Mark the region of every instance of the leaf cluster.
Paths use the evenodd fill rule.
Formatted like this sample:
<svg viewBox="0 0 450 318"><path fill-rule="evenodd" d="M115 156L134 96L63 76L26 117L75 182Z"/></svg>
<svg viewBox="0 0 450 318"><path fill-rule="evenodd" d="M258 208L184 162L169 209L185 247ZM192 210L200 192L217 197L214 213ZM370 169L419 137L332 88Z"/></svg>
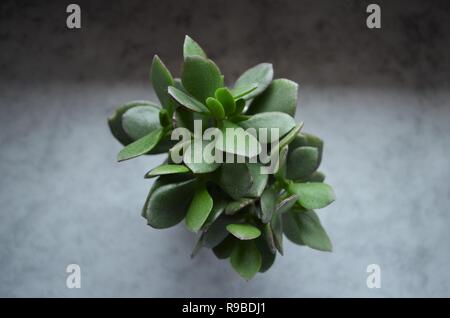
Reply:
<svg viewBox="0 0 450 318"><path fill-rule="evenodd" d="M108 122L113 136L125 146L118 154L118 162L149 154L169 153L167 160L145 174L145 178L157 178L151 188L141 213L151 227L161 229L173 226L183 221L189 230L200 235L192 253L193 257L203 247L210 248L219 259L229 259L232 266L244 279L251 279L256 273L267 271L273 264L277 254L283 254L283 236L294 243L323 251L332 251L332 245L315 211L328 205L336 199L331 187L324 182L325 175L317 170L321 162L323 150L323 140L313 135L301 132L302 123L297 124L294 118L297 105L298 84L288 79L273 79L273 69L270 63L261 63L244 72L232 86L226 86L220 69L193 39L186 36L183 48L184 61L180 78L175 78L158 56L154 57L150 72L150 78L160 103L145 101L135 101L119 106ZM222 130L226 139L226 128L240 128L239 133L261 145L262 141L259 135L245 132L249 128L279 128L281 141L269 150L278 156L278 171L270 176L261 172L264 163L248 161L231 163L194 163L186 153L193 154L194 136L193 120L201 120L205 127L215 127ZM176 127L183 127L192 131L192 139L180 146L169 138ZM246 148L230 147L225 143L216 145L222 153L248 158L254 156ZM181 152L184 157L181 164L172 163L170 154L175 151Z"/></svg>

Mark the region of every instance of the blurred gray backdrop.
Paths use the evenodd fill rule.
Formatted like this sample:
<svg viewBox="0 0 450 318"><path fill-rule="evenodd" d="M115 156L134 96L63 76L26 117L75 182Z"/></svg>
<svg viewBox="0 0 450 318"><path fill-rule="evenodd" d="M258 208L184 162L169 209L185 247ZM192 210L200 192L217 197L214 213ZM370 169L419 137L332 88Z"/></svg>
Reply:
<svg viewBox="0 0 450 318"><path fill-rule="evenodd" d="M448 158L450 146L450 9L447 1L213 1L170 1L1 1L0 9L0 296L71 297L348 297L413 297L450 296L450 171ZM158 54L175 74L180 74L182 43L185 33L197 40L221 68L229 84L247 68L264 61L274 63L276 77L286 77L300 83L297 119L305 121L305 130L321 136L326 142L322 168L337 194L337 202L318 213L334 244L334 253L323 253L286 242L285 256L278 258L272 270L247 282L236 276L227 261L219 261L206 249L193 261L188 256L196 238L181 226L165 230L151 229L139 213L152 181L142 179L144 173L161 161L161 157L142 157L119 165L114 159L121 146L111 137L105 120L120 103L137 99L156 99L147 78L153 54ZM382 11L382 29L372 31L366 27L366 6L372 2L379 3ZM79 3L82 13L82 29L73 31L66 28L66 6L72 2ZM81 289L66 289L66 266L72 263L81 265ZM367 289L366 268L371 263L380 264L382 283L381 289Z"/></svg>

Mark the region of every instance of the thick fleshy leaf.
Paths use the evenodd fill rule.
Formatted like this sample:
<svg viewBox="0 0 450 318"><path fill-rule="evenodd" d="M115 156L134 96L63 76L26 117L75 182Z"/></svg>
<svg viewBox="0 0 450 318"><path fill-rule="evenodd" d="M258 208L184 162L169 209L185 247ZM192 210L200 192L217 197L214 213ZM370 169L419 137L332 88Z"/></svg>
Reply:
<svg viewBox="0 0 450 318"><path fill-rule="evenodd" d="M209 155L205 149L212 141L206 141L198 138L194 138L186 148L183 157L183 161L185 165L189 167L192 172L200 174L201 173L207 173L212 172L218 169L221 165L221 163L214 162L214 157L207 157ZM210 145L210 149L214 150L214 145Z"/></svg>
<svg viewBox="0 0 450 318"><path fill-rule="evenodd" d="M215 95L216 99L220 102L224 109L226 115L229 115L234 113L236 109L236 105L233 96L229 90L225 87L216 90Z"/></svg>
<svg viewBox="0 0 450 318"><path fill-rule="evenodd" d="M205 186L204 186L197 189L191 202L186 216L186 227L190 230L194 232L198 232L207 219L209 214L213 207L213 200Z"/></svg>
<svg viewBox="0 0 450 318"><path fill-rule="evenodd" d="M294 194L287 197L282 200L277 204L276 209L275 209L277 214L282 214L288 212L295 204L298 199L298 195Z"/></svg>
<svg viewBox="0 0 450 318"><path fill-rule="evenodd" d="M298 203L302 206L307 209L319 209L324 207L332 203L335 199L335 194L331 186L327 184L323 183L312 182L310 183L290 183L288 186L289 192L299 195Z"/></svg>
<svg viewBox="0 0 450 318"><path fill-rule="evenodd" d="M150 151L146 154L157 154L166 153L173 147L175 143L171 138L171 132L169 129L167 132L163 133L163 135L157 145Z"/></svg>
<svg viewBox="0 0 450 318"><path fill-rule="evenodd" d="M253 184L253 180L248 168L245 163L238 163L230 164L224 163L218 171L217 180L217 184L229 195L235 200L237 200L245 196Z"/></svg>
<svg viewBox="0 0 450 318"><path fill-rule="evenodd" d="M296 124L296 126L287 134L281 139L277 147L280 149L284 148L285 146L290 144L295 138L295 137L303 127L303 122Z"/></svg>
<svg viewBox="0 0 450 318"><path fill-rule="evenodd" d="M204 233L204 237L203 242L205 247L211 248L215 247L227 237L230 233L226 230L227 225L240 221L240 219L234 216L230 216L222 214L214 223L212 223Z"/></svg>
<svg viewBox="0 0 450 318"><path fill-rule="evenodd" d="M228 235L222 242L213 248L213 251L217 258L222 259L224 259L229 258L234 248L239 241L233 236L232 235Z"/></svg>
<svg viewBox="0 0 450 318"><path fill-rule="evenodd" d="M216 148L223 152L225 152L251 158L257 156L261 151L261 146L257 139L254 136L247 132L241 127L231 122L224 120L221 129L223 139L222 142L216 142Z"/></svg>
<svg viewBox="0 0 450 318"><path fill-rule="evenodd" d="M255 137L262 143L270 143L276 137L281 138L294 128L296 124L295 120L291 116L284 113L278 112L265 112L251 116L248 120L240 122L239 125L245 129L254 128L256 132ZM272 136L271 129L276 129L278 132L278 136ZM260 129L264 129L264 132L261 133Z"/></svg>
<svg viewBox="0 0 450 318"><path fill-rule="evenodd" d="M267 223L271 220L276 208L277 202L277 193L274 189L269 187L270 188L266 188L262 194L260 201L260 207L261 213L260 218L263 223Z"/></svg>
<svg viewBox="0 0 450 318"><path fill-rule="evenodd" d="M256 240L256 243L257 247L261 254L262 258L262 264L260 269L259 272L266 272L273 264L275 260L276 256L276 250L272 251L267 242L269 242L263 237L261 237Z"/></svg>
<svg viewBox="0 0 450 318"><path fill-rule="evenodd" d="M238 100L243 100L244 102L250 98L247 98L247 95L248 96L258 88L259 87L255 84L248 84L250 85L240 87L232 91L233 98L237 101Z"/></svg>
<svg viewBox="0 0 450 318"><path fill-rule="evenodd" d="M332 244L317 215L313 210L302 210L294 209L283 215L283 229L287 238L294 243L301 245L306 245L314 249L325 251L332 251Z"/></svg>
<svg viewBox="0 0 450 318"><path fill-rule="evenodd" d="M162 176L157 178L153 183L147 196L147 200L148 200L152 193L158 188L164 185L171 183L175 183L185 181L187 181L187 179L185 180L170 180L170 175L165 175L167 176ZM144 205L141 215L145 218L147 218L145 206Z"/></svg>
<svg viewBox="0 0 450 318"><path fill-rule="evenodd" d="M206 54L197 42L187 35L186 34L183 46L183 52L184 58L191 56L196 56L194 55L200 56L204 58L206 58Z"/></svg>
<svg viewBox="0 0 450 318"><path fill-rule="evenodd" d="M261 171L262 165L257 163L247 163L247 166L252 177L253 182L251 187L247 193L246 194L247 197L260 197L266 186L268 181L268 174L265 174L261 173Z"/></svg>
<svg viewBox="0 0 450 318"><path fill-rule="evenodd" d="M319 162L319 152L317 148L308 146L300 147L293 150L290 154L288 158L287 167L287 178L294 180L304 178L310 175L318 168Z"/></svg>
<svg viewBox="0 0 450 318"><path fill-rule="evenodd" d="M303 126L303 122L297 124L292 130L283 137L281 139L278 144L275 144L275 146L272 146L270 155L271 157L271 161L279 160L278 168L282 168L276 171L276 175L284 178L286 173L287 168L285 164L286 159L288 154L287 147L294 139Z"/></svg>
<svg viewBox="0 0 450 318"><path fill-rule="evenodd" d="M323 183L325 179L325 175L321 172L320 171L316 171L307 178L309 182L321 182Z"/></svg>
<svg viewBox="0 0 450 318"><path fill-rule="evenodd" d="M264 91L268 87L272 80L273 76L273 69L272 64L268 63L261 63L251 68L246 71L240 76L236 82L233 90L237 91L242 88L247 87L253 84L257 84L257 89L256 89L245 97L246 99L250 99L255 97Z"/></svg>
<svg viewBox="0 0 450 318"><path fill-rule="evenodd" d="M151 178L156 177L161 175L174 174L186 173L190 172L189 168L183 165L169 164L164 164L162 165L157 167L148 172L145 176L145 178Z"/></svg>
<svg viewBox="0 0 450 318"><path fill-rule="evenodd" d="M168 88L168 90L169 94L178 102L182 105L195 112L204 113L209 113L209 111L207 107L197 100L184 92L180 90L175 87L172 86Z"/></svg>
<svg viewBox="0 0 450 318"><path fill-rule="evenodd" d="M267 245L267 246L271 252L271 253L275 254L277 250L275 243L274 236L270 222L266 224L263 224L262 234L262 238L264 239Z"/></svg>
<svg viewBox="0 0 450 318"><path fill-rule="evenodd" d="M223 86L223 80L219 68L212 61L196 55L197 56L190 56L186 57L183 65L182 78L182 83L185 89L195 98L200 102L204 103L208 97L214 97L214 94L217 89Z"/></svg>
<svg viewBox="0 0 450 318"><path fill-rule="evenodd" d="M175 112L176 127L183 127L188 129L193 132L193 112L192 112L188 109L184 107L178 107Z"/></svg>
<svg viewBox="0 0 450 318"><path fill-rule="evenodd" d="M254 241L239 241L235 246L231 254L230 258L230 262L232 266L244 279L249 280L260 270L262 262L261 255Z"/></svg>
<svg viewBox="0 0 450 318"><path fill-rule="evenodd" d="M221 120L225 118L225 111L223 105L217 99L212 97L208 97L206 100L206 104L210 112L215 119L217 119Z"/></svg>
<svg viewBox="0 0 450 318"><path fill-rule="evenodd" d="M174 100L169 96L168 91L168 87L174 85L174 80L172 76L167 68L160 59L157 55L155 55L152 63L150 75L153 87L160 101L162 106L168 110L171 115L176 105Z"/></svg>
<svg viewBox="0 0 450 318"><path fill-rule="evenodd" d="M165 185L179 183L186 181L193 180L193 178L191 174L173 174L171 175L162 175L155 180L152 185L148 195L147 196L146 202L143 208L142 207L142 211L141 215L146 219L147 219L147 202L152 194L153 193L160 187Z"/></svg>
<svg viewBox="0 0 450 318"><path fill-rule="evenodd" d="M170 183L159 186L153 191L151 191L144 206L144 211L149 225L155 228L167 228L178 224L185 216L195 190L196 179L174 183Z"/></svg>
<svg viewBox="0 0 450 318"><path fill-rule="evenodd" d="M297 98L298 84L292 81L285 79L276 79L269 85L265 91L254 99L247 112L249 114L255 114L265 112L274 112L274 111L286 113L294 117L297 105Z"/></svg>
<svg viewBox="0 0 450 318"><path fill-rule="evenodd" d="M182 84L182 82L180 78L174 78L174 84L173 86L182 91L186 93L188 92L184 89L184 88Z"/></svg>
<svg viewBox="0 0 450 318"><path fill-rule="evenodd" d="M223 214L227 205L227 201L219 194L214 192L212 193L213 201L213 207L207 219L203 225L201 229L206 230Z"/></svg>
<svg viewBox="0 0 450 318"><path fill-rule="evenodd" d="M123 128L122 122L122 118L125 112L135 107L147 106L158 107L157 105L147 101L133 101L120 106L115 110L113 115L108 118L108 123L110 130L113 135L119 142L125 146L133 142L135 140L129 136Z"/></svg>
<svg viewBox="0 0 450 318"><path fill-rule="evenodd" d="M294 212L290 210L286 213L282 215L283 225L283 232L285 236L286 236L288 240L298 245L305 245L301 237L301 233L300 229L298 225L299 222L298 222L296 214L300 212Z"/></svg>
<svg viewBox="0 0 450 318"><path fill-rule="evenodd" d="M234 115L238 115L241 114L245 107L246 103L247 102L243 99L242 98L235 100L236 108L234 114Z"/></svg>
<svg viewBox="0 0 450 318"><path fill-rule="evenodd" d="M122 117L122 122L123 130L134 140L139 139L155 130L161 128L159 120L159 116L160 108L155 106L146 105L144 106L140 106L134 107L125 112Z"/></svg>
<svg viewBox="0 0 450 318"><path fill-rule="evenodd" d="M172 120L171 116L168 111L169 110L163 109L161 109L159 113L159 122L162 127L168 127L172 125Z"/></svg>
<svg viewBox="0 0 450 318"><path fill-rule="evenodd" d="M256 238L260 236L261 235L261 231L256 227L250 224L229 224L226 228L229 232L239 239L242 240L251 240Z"/></svg>
<svg viewBox="0 0 450 318"><path fill-rule="evenodd" d="M128 145L119 152L117 159L118 161L122 161L137 157L146 153L150 151L157 146L157 145L162 138L164 134L163 128L160 128L139 139Z"/></svg>
<svg viewBox="0 0 450 318"><path fill-rule="evenodd" d="M277 248L281 255L283 255L283 228L281 215L278 214L274 214L270 223L273 235L274 242L276 247Z"/></svg>
<svg viewBox="0 0 450 318"><path fill-rule="evenodd" d="M318 149L318 166L319 166L321 162L324 144L322 140L318 137L314 135L302 132L302 133L298 134L292 142L290 146L289 153L289 155L296 149L300 147L308 146L310 147L314 147Z"/></svg>
<svg viewBox="0 0 450 318"><path fill-rule="evenodd" d="M232 215L241 210L242 209L255 201L254 199L246 198L242 198L238 200L228 203L225 212L228 215Z"/></svg>

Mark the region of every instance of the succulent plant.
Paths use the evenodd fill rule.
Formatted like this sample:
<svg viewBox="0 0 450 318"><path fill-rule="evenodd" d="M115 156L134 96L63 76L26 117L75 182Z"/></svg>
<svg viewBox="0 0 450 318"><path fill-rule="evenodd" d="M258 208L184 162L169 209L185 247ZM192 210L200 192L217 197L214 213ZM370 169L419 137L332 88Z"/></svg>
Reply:
<svg viewBox="0 0 450 318"><path fill-rule="evenodd" d="M294 243L323 251L332 251L332 245L314 209L321 209L335 200L333 189L324 182L325 175L317 170L321 162L324 142L316 136L301 131L303 124L296 124L294 117L297 106L298 84L288 79L273 79L273 69L270 63L261 63L249 69L240 76L231 88L225 86L224 77L215 63L209 59L202 48L190 37L186 36L183 48L184 61L180 79L174 78L157 55L153 59L150 75L154 90L161 104L147 101L133 101L120 106L108 120L109 126L114 137L125 146L118 154L118 161L127 160L141 155L167 153L168 157L161 165L146 173L145 178L157 178L151 187L141 214L151 227L159 229L171 227L184 220L187 228L198 235L198 240L193 249L192 257L203 247L210 248L219 259L229 259L232 266L244 279L250 279L258 272L265 272L272 266L278 253L283 255L283 235ZM201 133L207 128L214 128L223 133L223 141L214 143L215 154L231 156L234 160L219 162L197 162L191 158L196 152L194 145L198 138L194 125L195 119L202 124ZM263 172L268 162L263 162L245 145L228 144L226 140L235 137L228 134L226 128L235 129L237 136L255 142L257 153L263 145L268 149L268 158L276 161L276 169L271 173ZM267 140L250 128L275 128L280 138L277 142L268 144ZM190 133L184 141L176 142L172 136L176 128L183 128ZM177 152L181 157L181 162L174 162L173 156ZM206 151L205 142L201 140L199 150Z"/></svg>

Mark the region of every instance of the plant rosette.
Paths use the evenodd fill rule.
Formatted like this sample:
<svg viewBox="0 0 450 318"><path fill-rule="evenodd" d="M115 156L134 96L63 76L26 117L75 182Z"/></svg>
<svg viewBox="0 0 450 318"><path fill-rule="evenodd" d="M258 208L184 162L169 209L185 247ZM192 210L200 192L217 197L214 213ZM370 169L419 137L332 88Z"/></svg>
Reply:
<svg viewBox="0 0 450 318"><path fill-rule="evenodd" d="M273 69L270 63L261 63L247 70L230 86L226 86L221 71L193 38L186 36L183 47L184 60L180 78L174 78L159 57L155 56L151 65L150 78L159 103L148 101L132 101L119 106L108 122L112 134L124 147L118 154L118 162L144 155L167 153L167 161L145 173L145 178L156 178L150 190L141 213L151 227L159 229L172 227L183 221L189 230L199 235L191 254L193 258L201 248L208 248L220 259L228 259L235 271L249 281L257 272L265 272L273 265L277 254L283 255L283 236L294 243L322 251L332 251L332 244L315 211L325 207L336 199L331 185L324 183L325 175L318 170L322 159L323 141L318 137L301 131L303 123L297 123L294 118L297 106L298 84L288 79L273 79Z"/></svg>

